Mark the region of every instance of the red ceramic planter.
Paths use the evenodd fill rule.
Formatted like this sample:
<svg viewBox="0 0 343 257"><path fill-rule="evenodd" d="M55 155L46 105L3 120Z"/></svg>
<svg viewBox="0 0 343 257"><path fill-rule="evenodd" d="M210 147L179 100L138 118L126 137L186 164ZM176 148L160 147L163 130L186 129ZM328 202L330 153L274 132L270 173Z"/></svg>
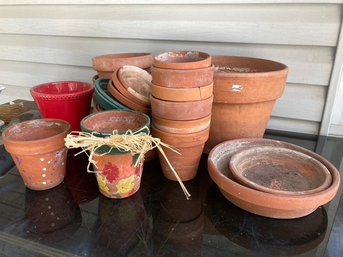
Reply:
<svg viewBox="0 0 343 257"><path fill-rule="evenodd" d="M11 155L21 175L26 186L31 189L36 190L43 190L53 188L62 182L64 178L66 170L66 158L67 150L64 144L64 139L70 130L70 125L66 122L62 120L50 119L39 119L15 124L7 128L2 134L2 139L6 149Z"/></svg>
<svg viewBox="0 0 343 257"><path fill-rule="evenodd" d="M91 84L82 82L72 81L62 81L60 82L52 82L39 85L32 88L30 92L36 103L40 112L44 118L51 118L62 119L70 123L72 130L80 130L80 122L82 118L88 115L90 111L90 107L93 94L94 88Z"/></svg>
<svg viewBox="0 0 343 257"><path fill-rule="evenodd" d="M194 69L205 68L211 66L211 56L207 53L196 51L179 51L177 52L166 52L155 56L153 64L156 67L166 69L179 69L183 70L188 69Z"/></svg>
<svg viewBox="0 0 343 257"><path fill-rule="evenodd" d="M205 86L209 85L213 82L214 70L214 66L209 67L190 70L183 70L165 69L151 66L152 83L159 86L177 88L193 88Z"/></svg>

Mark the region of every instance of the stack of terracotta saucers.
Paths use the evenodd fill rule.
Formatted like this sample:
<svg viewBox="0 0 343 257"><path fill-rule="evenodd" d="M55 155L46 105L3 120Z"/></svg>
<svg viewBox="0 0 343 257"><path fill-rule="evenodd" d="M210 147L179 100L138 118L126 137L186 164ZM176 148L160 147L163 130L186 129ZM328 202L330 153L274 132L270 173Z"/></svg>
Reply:
<svg viewBox="0 0 343 257"><path fill-rule="evenodd" d="M204 145L208 138L211 116L214 68L211 64L211 58L209 54L195 51L182 51L180 52L171 52L163 53L155 57L153 65L151 68L152 79L151 94L151 104L153 120L152 130L152 134L160 139L164 142L178 148L181 154L180 155L170 150L166 149L166 154L169 160L181 179L181 180L186 181L195 177L197 172L198 166ZM162 168L166 178L173 180L177 179L164 158L160 158Z"/></svg>
<svg viewBox="0 0 343 257"><path fill-rule="evenodd" d="M322 157L315 153L295 145L279 141L264 139L238 139L224 142L218 145L210 152L208 160L209 173L212 178L226 198L236 205L248 211L262 216L285 219L303 217L315 211L318 207L331 201L337 192L340 182L340 176L338 171L332 164Z"/></svg>

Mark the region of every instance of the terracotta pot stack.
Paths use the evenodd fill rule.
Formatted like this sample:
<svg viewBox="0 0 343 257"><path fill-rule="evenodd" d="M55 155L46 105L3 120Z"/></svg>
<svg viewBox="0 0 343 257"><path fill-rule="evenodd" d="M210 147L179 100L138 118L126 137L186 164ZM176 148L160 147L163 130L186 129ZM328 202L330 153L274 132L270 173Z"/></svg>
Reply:
<svg viewBox="0 0 343 257"><path fill-rule="evenodd" d="M214 67L211 64L211 57L207 53L192 51L182 51L180 52L169 52L161 54L155 57L153 65L151 68L152 79L151 94L151 104L153 121L152 128L152 134L156 137L160 138L162 141L179 149L180 155L168 149L164 149L170 162L178 174L182 181L192 180L196 175L198 166L205 142L207 141L209 134L209 128L211 116ZM163 172L165 177L171 180L177 179L164 158L160 158Z"/></svg>

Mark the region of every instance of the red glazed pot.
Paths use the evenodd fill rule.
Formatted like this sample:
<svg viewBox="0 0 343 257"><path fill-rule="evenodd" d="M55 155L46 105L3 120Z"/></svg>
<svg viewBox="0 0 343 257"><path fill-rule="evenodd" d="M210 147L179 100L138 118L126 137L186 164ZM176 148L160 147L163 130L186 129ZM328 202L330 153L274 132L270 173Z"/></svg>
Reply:
<svg viewBox="0 0 343 257"><path fill-rule="evenodd" d="M94 159L97 163L96 171L96 176L101 194L110 198L125 198L131 196L139 190L143 166L143 162L139 163L135 168L134 164L138 156L126 151L124 151L114 148L112 149L108 146L102 146L95 151ZM107 111L89 115L82 120L81 125L83 131L90 132L99 137L111 136L113 130L117 130L119 134L123 134L130 130L134 132L150 125L150 120L148 116L142 113L126 111Z"/></svg>
<svg viewBox="0 0 343 257"><path fill-rule="evenodd" d="M51 118L62 119L70 123L72 130L80 130L80 122L82 118L89 114L92 97L94 91L94 87L88 83L73 81L62 81L60 82L52 82L36 86L31 89L30 92L36 103L40 112L44 118Z"/></svg>
<svg viewBox="0 0 343 257"><path fill-rule="evenodd" d="M203 100L212 96L213 92L213 84L206 86L194 88L171 88L159 86L152 84L151 87L151 95L158 99L162 100L171 101L182 101L180 102L189 101Z"/></svg>
<svg viewBox="0 0 343 257"><path fill-rule="evenodd" d="M67 150L64 144L64 139L70 130L70 125L66 122L62 120L50 119L39 119L15 124L7 128L2 134L2 139L6 149L11 155L21 175L26 186L31 189L36 190L43 190L53 188L62 182L64 178L66 170L66 156Z"/></svg>
<svg viewBox="0 0 343 257"><path fill-rule="evenodd" d="M190 70L182 70L164 69L153 66L151 68L152 79L152 83L159 86L177 88L187 88L207 86L213 82L214 70L214 66L209 67Z"/></svg>
<svg viewBox="0 0 343 257"><path fill-rule="evenodd" d="M94 70L102 72L112 72L116 70L125 65L131 65L139 67L145 69L150 68L153 62L153 56L149 53L121 53L117 54L112 54L100 55L93 58L92 61L93 66ZM99 76L101 75L100 73Z"/></svg>
<svg viewBox="0 0 343 257"><path fill-rule="evenodd" d="M212 96L208 98L203 100L182 102L177 102L160 100L155 98L156 97L151 96L151 100L152 116L159 117L172 120L191 120L200 119L207 116L211 114L211 111L213 98Z"/></svg>
<svg viewBox="0 0 343 257"><path fill-rule="evenodd" d="M214 95L210 133L210 136L204 151L208 152L217 144L226 140L250 137L255 138L263 136L275 104L276 100L282 96L285 86L288 70L287 66L281 63L268 60L254 58L225 56L215 56L212 60L215 67L213 96Z"/></svg>
<svg viewBox="0 0 343 257"><path fill-rule="evenodd" d="M211 56L207 53L195 51L180 51L178 52L166 52L155 56L153 64L156 67L166 69L176 69L180 70L205 68L211 66Z"/></svg>
<svg viewBox="0 0 343 257"><path fill-rule="evenodd" d="M187 120L183 121L171 120L166 119L155 116L154 115L152 120L154 127L162 131L168 132L171 133L190 133L199 132L209 128L210 125L211 115L206 116L206 117L194 120Z"/></svg>
<svg viewBox="0 0 343 257"><path fill-rule="evenodd" d="M208 138L209 128L199 132L184 134L180 134L170 133L159 130L152 125L151 132L154 137L160 138L163 142L168 144L177 148L181 154L178 154L170 150L165 148L163 149L168 159L179 176L182 181L187 181L192 179L196 176L201 156L203 151L204 145ZM159 151L159 154L162 170L165 177L171 180L175 181L177 180L174 174Z"/></svg>

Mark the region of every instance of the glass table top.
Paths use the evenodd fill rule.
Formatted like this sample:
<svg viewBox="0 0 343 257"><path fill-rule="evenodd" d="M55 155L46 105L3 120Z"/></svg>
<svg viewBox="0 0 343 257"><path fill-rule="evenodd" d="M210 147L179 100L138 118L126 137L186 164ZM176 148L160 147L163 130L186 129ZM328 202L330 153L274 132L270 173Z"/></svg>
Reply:
<svg viewBox="0 0 343 257"><path fill-rule="evenodd" d="M34 191L25 187L16 168L12 168L9 173L0 179L0 256L217 256L336 256L333 254L343 252L342 238L343 228L341 217L337 213L343 213L343 207L339 203L342 190L341 186L333 201L306 217L290 220L280 220L261 217L242 210L225 199L209 176L207 170L207 155L203 155L199 168L197 178L184 184L193 196L190 200L186 200L177 182L169 181L163 177L158 159L145 163L140 191L128 199L115 200L104 197L99 193L95 175L86 173L87 155L74 156L75 151L68 151L67 174L63 183L53 189L42 191ZM317 152L329 160L343 172L343 139L326 137L308 138L301 135L286 135L268 134L266 137L296 144Z"/></svg>

